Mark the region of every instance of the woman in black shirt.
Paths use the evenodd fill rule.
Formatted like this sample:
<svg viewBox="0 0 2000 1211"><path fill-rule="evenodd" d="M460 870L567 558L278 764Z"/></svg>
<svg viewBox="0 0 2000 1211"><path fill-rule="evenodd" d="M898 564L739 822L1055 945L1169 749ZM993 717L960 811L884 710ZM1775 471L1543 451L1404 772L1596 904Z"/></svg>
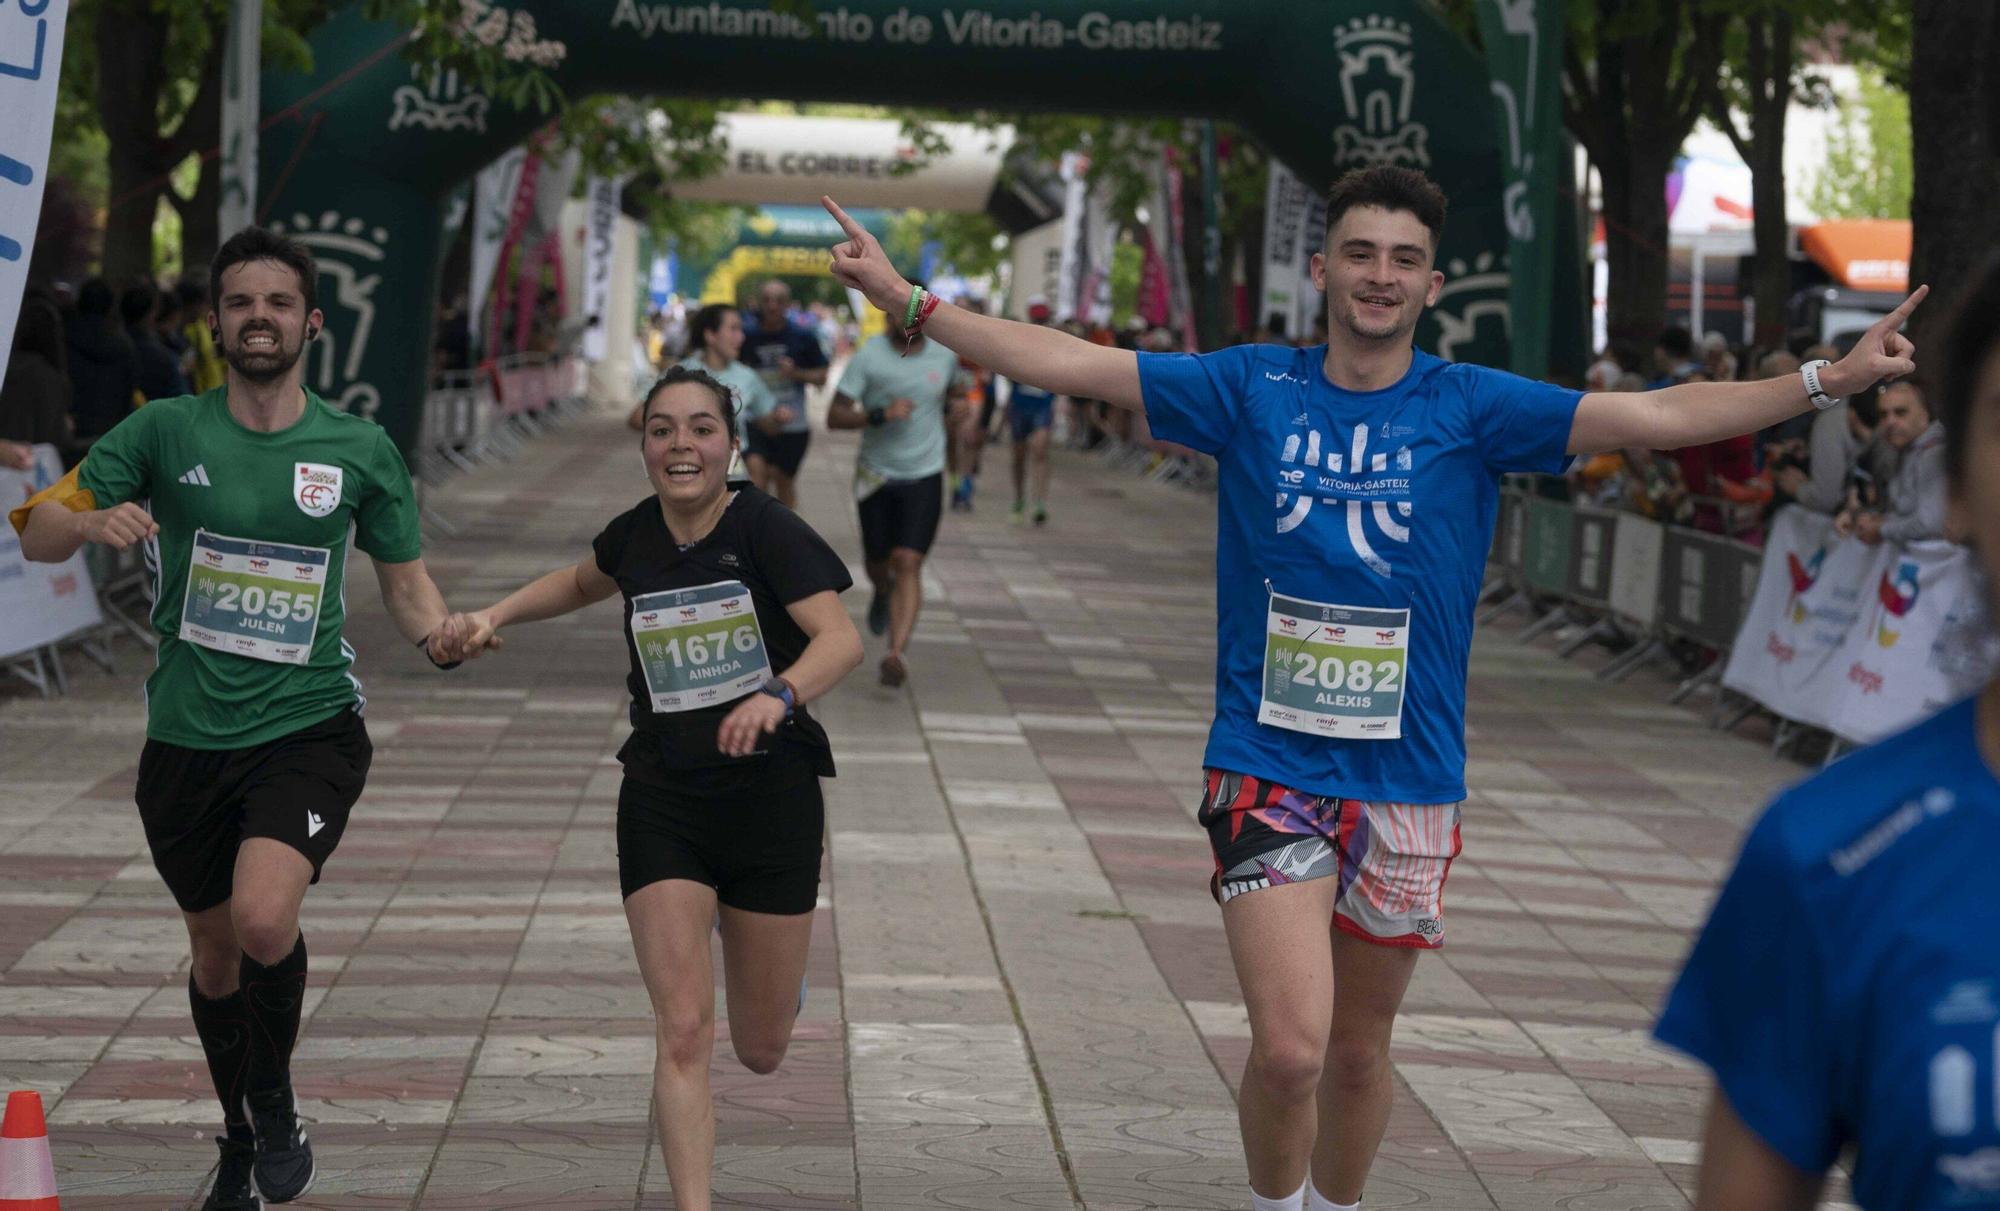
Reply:
<svg viewBox="0 0 2000 1211"><path fill-rule="evenodd" d="M643 405L642 456L655 493L606 525L581 563L543 576L486 610L455 616L446 626L449 659L500 646L499 628L567 613L619 593L623 596L633 732L619 754L626 771L616 819L621 885L638 958L657 1015L655 1088L664 1156L678 1207L708 1209L715 1129L707 1076L714 1035L710 924L722 937L730 1036L739 1059L754 1072L770 1073L785 1054L798 1010L818 884L824 817L818 778L835 774L827 735L805 709L862 661L862 640L837 595L852 584L844 563L804 521L768 494L724 482L736 435L731 392L704 372L676 366L657 381Z"/></svg>

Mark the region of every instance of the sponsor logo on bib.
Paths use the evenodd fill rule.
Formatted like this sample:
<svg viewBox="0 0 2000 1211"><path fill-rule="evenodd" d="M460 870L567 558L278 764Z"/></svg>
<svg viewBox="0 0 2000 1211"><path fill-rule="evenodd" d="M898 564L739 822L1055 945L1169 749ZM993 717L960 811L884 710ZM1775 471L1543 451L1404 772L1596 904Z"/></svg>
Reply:
<svg viewBox="0 0 2000 1211"><path fill-rule="evenodd" d="M340 505L344 470L336 466L301 462L295 464L294 497L300 509L308 515L317 518L328 517Z"/></svg>

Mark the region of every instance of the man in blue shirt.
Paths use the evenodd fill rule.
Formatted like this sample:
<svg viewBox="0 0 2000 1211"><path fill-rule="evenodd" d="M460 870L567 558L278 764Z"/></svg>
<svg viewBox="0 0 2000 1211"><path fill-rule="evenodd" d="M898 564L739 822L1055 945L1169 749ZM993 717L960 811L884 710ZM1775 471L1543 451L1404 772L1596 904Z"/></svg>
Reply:
<svg viewBox="0 0 2000 1211"><path fill-rule="evenodd" d="M1851 1146L1853 1199L1869 1211L2000 1207L2000 900L1992 893L1991 856L2000 845L2000 679L1989 670L1981 692L1838 764L1781 796L1752 829L1656 1026L1656 1037L1702 1061L1714 1074L1699 1180L1698 1207L1740 1211L1784 1211L1813 1205L1830 1165ZM1963 295L1937 374L1950 527L1967 535L1989 586L2000 582L2000 477L1993 434L2000 373L2000 266ZM1983 618L1938 653L1969 656L1993 631Z"/></svg>
<svg viewBox="0 0 2000 1211"><path fill-rule="evenodd" d="M784 281L773 277L759 288L755 315L746 310L740 360L758 372L776 401L776 408L751 423L745 462L757 487L777 497L788 508L796 509L795 479L810 441L810 424L806 413L805 387L824 385L828 372L828 359L814 331L790 320L791 291Z"/></svg>
<svg viewBox="0 0 2000 1211"><path fill-rule="evenodd" d="M1206 354L1136 354L931 302L898 276L874 240L830 202L850 241L833 249L833 273L890 313L915 314L928 337L1011 379L1144 412L1155 436L1214 455L1219 465L1217 711L1206 751L1207 780L1200 816L1217 857L1214 890L1243 991L1253 1040L1238 1107L1255 1211L1354 1208L1390 1114L1390 1029L1419 952L1442 943L1441 885L1458 848L1459 802L1465 798L1463 714L1473 615L1505 471L1560 471L1569 455L1632 446L1668 450L1753 431L1914 365L1892 325L1868 334L1843 361L1790 381L1684 385L1656 393L1574 393L1482 367L1450 364L1412 347L1414 326L1444 285L1433 264L1446 210L1442 191L1417 171L1375 166L1343 176L1328 195L1326 239L1311 268L1327 299L1328 343L1306 349L1249 345Z"/></svg>

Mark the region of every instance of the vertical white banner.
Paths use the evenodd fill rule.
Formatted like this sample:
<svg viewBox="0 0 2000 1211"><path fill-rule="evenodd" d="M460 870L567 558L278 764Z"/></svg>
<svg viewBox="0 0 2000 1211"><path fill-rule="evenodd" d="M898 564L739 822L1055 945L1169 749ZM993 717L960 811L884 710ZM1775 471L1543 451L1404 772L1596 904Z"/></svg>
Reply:
<svg viewBox="0 0 2000 1211"><path fill-rule="evenodd" d="M516 146L478 173L475 183L470 242L470 278L468 298L468 313L475 341L483 341L487 328L478 321L486 315L488 298L497 269L499 256L512 222L515 201L528 153L525 146Z"/></svg>
<svg viewBox="0 0 2000 1211"><path fill-rule="evenodd" d="M1298 212L1297 256L1293 268L1296 283L1293 289L1293 320L1290 332L1294 341L1310 340L1324 309L1322 293L1312 280L1311 258L1323 249L1325 234L1326 199L1323 193L1308 188L1306 205Z"/></svg>
<svg viewBox="0 0 2000 1211"><path fill-rule="evenodd" d="M585 235L582 313L589 325L583 332L582 355L591 362L603 362L609 346L608 324L611 307L612 258L622 179L594 176L589 181L586 192L587 218Z"/></svg>
<svg viewBox="0 0 2000 1211"><path fill-rule="evenodd" d="M232 0L225 50L223 93L220 118L221 140L219 216L219 237L226 239L255 220L259 130L262 0Z"/></svg>
<svg viewBox="0 0 2000 1211"><path fill-rule="evenodd" d="M67 0L28 0L11 7L0 4L0 125L0 376L5 373L39 220L63 48Z"/></svg>
<svg viewBox="0 0 2000 1211"><path fill-rule="evenodd" d="M1080 315L1092 325L1109 325L1112 316L1111 283L1112 264L1119 229L1112 219L1106 188L1099 187L1090 189L1087 198L1084 238L1085 266Z"/></svg>
<svg viewBox="0 0 2000 1211"><path fill-rule="evenodd" d="M1286 166L1274 159L1269 166L1265 217L1261 301L1252 322L1262 327L1276 321L1284 326L1284 338L1294 342L1302 335L1295 326L1299 309L1299 266L1301 262L1301 238L1305 228L1305 212L1310 208L1311 192Z"/></svg>
<svg viewBox="0 0 2000 1211"><path fill-rule="evenodd" d="M1057 293L1049 300L1056 321L1069 320L1078 314L1085 259L1084 239L1086 222L1089 158L1081 153L1067 152L1061 158L1060 171L1064 186L1064 205L1062 219L1061 256Z"/></svg>

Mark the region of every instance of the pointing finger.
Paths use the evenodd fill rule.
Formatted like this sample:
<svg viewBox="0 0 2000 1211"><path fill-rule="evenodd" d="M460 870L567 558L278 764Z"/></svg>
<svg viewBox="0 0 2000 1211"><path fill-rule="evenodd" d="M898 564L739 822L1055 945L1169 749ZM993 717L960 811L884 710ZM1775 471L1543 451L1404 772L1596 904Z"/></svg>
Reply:
<svg viewBox="0 0 2000 1211"><path fill-rule="evenodd" d="M1903 321L1907 320L1928 293L1929 288L1926 283L1918 287L1881 322L1889 324L1891 330L1900 327Z"/></svg>
<svg viewBox="0 0 2000 1211"><path fill-rule="evenodd" d="M866 236L865 230L857 223L829 196L823 195L821 199L822 205L836 221L850 238L856 242L857 249Z"/></svg>

